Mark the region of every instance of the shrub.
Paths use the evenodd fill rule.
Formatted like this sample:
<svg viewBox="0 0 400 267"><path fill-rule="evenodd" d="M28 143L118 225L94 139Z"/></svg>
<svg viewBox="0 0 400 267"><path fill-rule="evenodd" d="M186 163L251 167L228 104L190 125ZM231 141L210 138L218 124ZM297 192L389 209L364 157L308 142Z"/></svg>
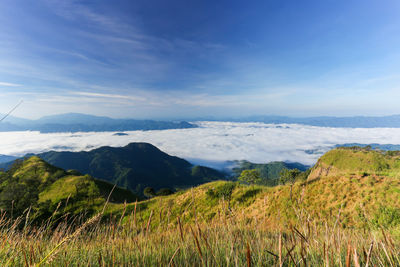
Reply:
<svg viewBox="0 0 400 267"><path fill-rule="evenodd" d="M82 175L78 170L70 169L72 170L68 170L67 173L69 175L77 176L81 176Z"/></svg>
<svg viewBox="0 0 400 267"><path fill-rule="evenodd" d="M157 192L157 196L165 196L169 195L174 194L174 191L172 189L168 188L162 188Z"/></svg>
<svg viewBox="0 0 400 267"><path fill-rule="evenodd" d="M232 193L236 186L236 183L234 182L227 182L213 189L210 189L206 192L207 196L211 197L212 198L224 198L224 199L229 201L231 199Z"/></svg>
<svg viewBox="0 0 400 267"><path fill-rule="evenodd" d="M251 169L253 170L243 170L241 174L238 179L240 181L249 184L254 184L261 183L262 180L261 177L260 171L256 169Z"/></svg>
<svg viewBox="0 0 400 267"><path fill-rule="evenodd" d="M374 217L372 220L373 225L374 225L379 228L382 227L388 228L389 227L393 227L399 225L400 225L400 210L399 208L384 206L380 206L380 207L376 213L375 212Z"/></svg>
<svg viewBox="0 0 400 267"><path fill-rule="evenodd" d="M243 204L244 203L248 200L255 197L256 195L262 191L260 188L252 188L248 187L248 191L247 189L244 193L237 197L237 199L236 199L238 202Z"/></svg>
<svg viewBox="0 0 400 267"><path fill-rule="evenodd" d="M154 188L150 187L146 187L145 189L144 187L143 193L147 198L151 198L155 196L156 194Z"/></svg>

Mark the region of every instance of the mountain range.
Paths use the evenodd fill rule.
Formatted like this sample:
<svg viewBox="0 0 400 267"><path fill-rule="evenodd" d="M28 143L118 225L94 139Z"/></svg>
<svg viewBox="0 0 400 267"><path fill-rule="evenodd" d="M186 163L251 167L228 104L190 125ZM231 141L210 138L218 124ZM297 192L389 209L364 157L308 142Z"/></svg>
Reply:
<svg viewBox="0 0 400 267"><path fill-rule="evenodd" d="M36 156L51 164L60 168L68 170L72 169L84 174L88 174L92 176L112 183L130 190L136 194L141 195L145 187L151 187L157 190L164 188L174 189L193 186L217 179L224 179L226 174L210 168L202 166L195 166L183 159L169 155L163 152L153 145L146 143L131 143L124 147L103 147L86 152L59 152L51 151L43 153L26 155L25 158ZM11 166L12 162L0 164L0 168L8 169Z"/></svg>
<svg viewBox="0 0 400 267"><path fill-rule="evenodd" d="M17 159L17 157L6 155L1 155L0 153L0 164L5 163L7 163L13 161Z"/></svg>
<svg viewBox="0 0 400 267"><path fill-rule="evenodd" d="M164 121L146 120L124 119L114 119L110 118L76 113L69 113L57 115L46 116L36 120L23 119L10 116L3 121L0 125L0 131L39 131L43 133L68 132L81 132L104 131L123 131L146 130L182 129L185 128L194 128L198 126L184 121Z"/></svg>
<svg viewBox="0 0 400 267"><path fill-rule="evenodd" d="M219 121L242 122L260 122L270 124L298 124L322 127L332 127L355 128L377 128L381 127L386 128L400 128L400 115L380 116L359 116L339 117L329 116L307 117L293 117L283 116L262 115L258 116L252 116L237 118L238 117L230 118L203 117L194 119L192 118L187 120L194 121Z"/></svg>
<svg viewBox="0 0 400 267"><path fill-rule="evenodd" d="M277 185L281 170L298 168L301 172L306 170L310 167L299 163L273 162L262 164L256 164L246 161L240 161L232 162L235 166L229 174L212 168L197 165L193 165L186 160L166 154L151 144L145 143L131 143L124 147L103 147L86 152L61 152L51 151L38 154L27 154L25 158L36 156L55 166L68 170L72 169L118 185L132 191L138 195L142 195L144 187L151 187L157 190L164 188L174 189L193 186L217 179L236 179L244 169L257 169L261 176L262 184L269 185ZM15 159L14 157L8 157L12 160L5 162L8 156L4 156L3 163L0 163L0 168L9 169Z"/></svg>
<svg viewBox="0 0 400 267"><path fill-rule="evenodd" d="M260 122L270 124L298 124L323 127L365 128L375 128L379 127L392 128L400 128L400 115L382 116L363 116L341 117L324 116L314 117L303 117L271 116L267 115L230 118L202 117L167 121L155 120L120 119L76 113L68 113L56 115L46 116L36 120L32 120L9 116L0 125L0 131L39 131L43 133L66 132L114 131L154 130L175 129L194 128L199 127L195 124L187 122L190 121L220 121L243 122Z"/></svg>

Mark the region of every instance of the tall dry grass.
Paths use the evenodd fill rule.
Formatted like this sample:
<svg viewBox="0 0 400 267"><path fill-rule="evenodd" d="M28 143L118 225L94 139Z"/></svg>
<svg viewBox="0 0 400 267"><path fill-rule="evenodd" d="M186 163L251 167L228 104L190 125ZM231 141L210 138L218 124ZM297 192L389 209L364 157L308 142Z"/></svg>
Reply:
<svg viewBox="0 0 400 267"><path fill-rule="evenodd" d="M7 266L347 266L400 266L400 240L396 239L391 232L386 230L372 231L363 231L355 229L343 229L334 224L316 222L309 217L299 219L298 224L280 228L270 225L267 221L242 219L232 213L226 213L218 219L211 222L183 223L178 217L176 221L160 220L164 223L156 224L152 221L153 212L147 217L137 218L136 212L122 218L111 216L103 219L100 224L101 213L86 221L83 216L71 218L67 217L57 225L47 222L40 226L30 225L25 217L10 220L4 213L0 214L0 266Z"/></svg>

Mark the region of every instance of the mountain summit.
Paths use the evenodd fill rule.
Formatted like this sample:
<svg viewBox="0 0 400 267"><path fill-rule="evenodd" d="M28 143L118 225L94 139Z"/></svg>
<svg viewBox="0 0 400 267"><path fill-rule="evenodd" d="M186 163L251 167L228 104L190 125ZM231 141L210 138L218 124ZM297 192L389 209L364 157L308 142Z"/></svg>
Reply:
<svg viewBox="0 0 400 267"><path fill-rule="evenodd" d="M49 163L64 169L75 169L82 173L87 173L91 175L129 189L140 195L145 187L153 187L154 189L184 187L193 186L216 179L224 178L224 174L213 169L201 166L194 166L186 160L173 156L163 152L153 145L146 143L131 143L124 147L103 147L86 152L58 152L52 151L44 153L38 154L38 156Z"/></svg>

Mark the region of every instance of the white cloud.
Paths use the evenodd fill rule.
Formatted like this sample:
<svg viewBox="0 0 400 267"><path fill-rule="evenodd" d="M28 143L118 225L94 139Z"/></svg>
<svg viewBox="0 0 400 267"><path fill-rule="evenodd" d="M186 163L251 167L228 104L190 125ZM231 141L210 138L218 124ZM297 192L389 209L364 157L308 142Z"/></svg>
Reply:
<svg viewBox="0 0 400 267"><path fill-rule="evenodd" d="M22 85L19 84L5 82L0 82L0 86L9 87L18 87Z"/></svg>
<svg viewBox="0 0 400 267"><path fill-rule="evenodd" d="M290 161L311 164L315 163L319 156L318 154L309 154L304 151L316 149L322 152L326 151L336 144L351 143L355 142L359 143L400 144L400 128L375 128L371 129L359 128L352 129L348 128L328 128L289 124L275 125L258 123L206 122L198 122L199 128L155 131L130 131L127 136L113 136L113 132L83 133L66 133L44 134L36 132L0 132L0 154L17 155L23 155L27 153L36 153L51 150L66 150L75 151L88 150L102 146L124 146L131 142L149 142L167 153L211 166L215 166L219 163L231 160L247 160L258 163L263 163L273 161Z"/></svg>
<svg viewBox="0 0 400 267"><path fill-rule="evenodd" d="M90 92L71 92L71 94L79 95L84 96L92 97L105 98L113 98L130 100L137 101L146 101L146 98L141 97L137 96L132 96L116 94L95 93Z"/></svg>

